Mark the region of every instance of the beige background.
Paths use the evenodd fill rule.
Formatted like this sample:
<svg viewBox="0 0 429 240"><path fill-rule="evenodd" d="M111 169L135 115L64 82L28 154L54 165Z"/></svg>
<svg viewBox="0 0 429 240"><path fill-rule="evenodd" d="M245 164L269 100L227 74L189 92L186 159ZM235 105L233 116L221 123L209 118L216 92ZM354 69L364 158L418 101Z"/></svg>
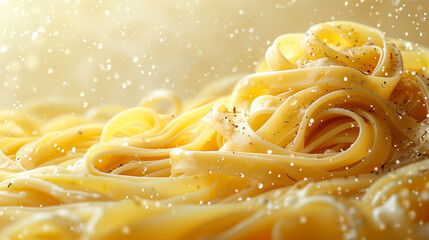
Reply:
<svg viewBox="0 0 429 240"><path fill-rule="evenodd" d="M283 1L230 0L156 1L152 0L138 1L108 1L94 0L68 1L50 0L30 1L0 0L0 106L18 107L37 98L55 99L60 98L71 99L79 104L90 107L100 103L116 102L133 106L150 90L160 87L173 88L183 97L190 96L208 82L235 72L252 72L255 64L263 55L267 47L278 35L288 32L304 32L311 24L331 20L352 20L380 28L389 36L408 39L427 45L429 30L428 17L429 1L423 0L336 0L314 1L309 0Z"/></svg>

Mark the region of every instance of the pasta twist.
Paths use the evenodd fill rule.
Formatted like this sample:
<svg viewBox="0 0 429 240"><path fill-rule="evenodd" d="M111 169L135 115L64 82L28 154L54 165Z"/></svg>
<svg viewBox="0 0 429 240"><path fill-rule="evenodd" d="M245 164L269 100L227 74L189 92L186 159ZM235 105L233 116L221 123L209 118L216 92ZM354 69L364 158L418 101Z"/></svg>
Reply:
<svg viewBox="0 0 429 240"><path fill-rule="evenodd" d="M429 235L429 197L428 122L429 106L428 77L429 53L427 49L406 41L385 38L379 30L353 22L325 22L313 26L304 34L286 34L277 38L269 48L254 74L232 76L211 84L193 99L183 103L170 90L158 90L146 97L135 108L101 107L85 112L71 104L36 103L15 111L5 111L0 114L0 239L43 238L66 239L358 239L427 239Z"/></svg>

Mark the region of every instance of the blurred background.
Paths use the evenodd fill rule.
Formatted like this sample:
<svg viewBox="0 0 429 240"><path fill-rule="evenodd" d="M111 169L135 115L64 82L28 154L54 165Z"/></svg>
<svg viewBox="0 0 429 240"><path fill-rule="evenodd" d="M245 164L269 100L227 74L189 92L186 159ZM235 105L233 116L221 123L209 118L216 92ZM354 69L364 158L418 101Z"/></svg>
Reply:
<svg viewBox="0 0 429 240"><path fill-rule="evenodd" d="M267 48L278 35L289 32L305 32L312 24L332 20L352 20L379 28L390 37L408 39L423 45L428 45L429 26L428 22L429 0L288 0L284 1L264 0L181 0L125 0L121 1L85 0L53 0L35 1L0 0L0 106L18 108L27 102L42 98L51 100L68 99L86 108L105 103L117 103L129 106L135 105L151 90L158 88L171 88L183 98L195 95L202 86L221 77L236 73L251 73Z"/></svg>

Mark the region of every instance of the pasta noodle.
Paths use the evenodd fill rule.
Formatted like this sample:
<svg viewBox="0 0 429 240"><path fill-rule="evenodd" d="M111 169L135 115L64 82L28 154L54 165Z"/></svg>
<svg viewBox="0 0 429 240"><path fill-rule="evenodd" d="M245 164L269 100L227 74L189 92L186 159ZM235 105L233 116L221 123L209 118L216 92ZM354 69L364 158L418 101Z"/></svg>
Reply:
<svg viewBox="0 0 429 240"><path fill-rule="evenodd" d="M325 22L313 26L304 34L286 34L278 37L268 49L256 72L250 75L234 75L210 84L193 99L183 102L171 91L159 90L147 96L135 107L127 109L120 107L99 107L85 112L72 104L37 102L17 110L1 112L0 139L0 239L404 239L427 239L429 235L429 124L428 76L429 50L410 42L386 38L379 30L353 22Z"/></svg>

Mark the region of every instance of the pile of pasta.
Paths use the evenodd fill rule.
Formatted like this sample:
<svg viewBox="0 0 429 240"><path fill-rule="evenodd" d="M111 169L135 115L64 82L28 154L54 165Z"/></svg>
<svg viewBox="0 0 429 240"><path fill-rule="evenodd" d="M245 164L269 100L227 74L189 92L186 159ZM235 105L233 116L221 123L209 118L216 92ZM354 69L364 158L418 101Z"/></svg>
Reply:
<svg viewBox="0 0 429 240"><path fill-rule="evenodd" d="M429 102L428 79L429 51L416 44L402 40L388 39L377 29L351 22L325 22L313 26L304 34L286 34L278 37L268 49L256 72L250 75L236 75L213 82L193 98L183 102L170 90L157 90L144 97L137 107L129 108L113 106L95 108L88 110L68 103L34 102L19 109L2 111L0 118L0 239L427 239L429 235Z"/></svg>

